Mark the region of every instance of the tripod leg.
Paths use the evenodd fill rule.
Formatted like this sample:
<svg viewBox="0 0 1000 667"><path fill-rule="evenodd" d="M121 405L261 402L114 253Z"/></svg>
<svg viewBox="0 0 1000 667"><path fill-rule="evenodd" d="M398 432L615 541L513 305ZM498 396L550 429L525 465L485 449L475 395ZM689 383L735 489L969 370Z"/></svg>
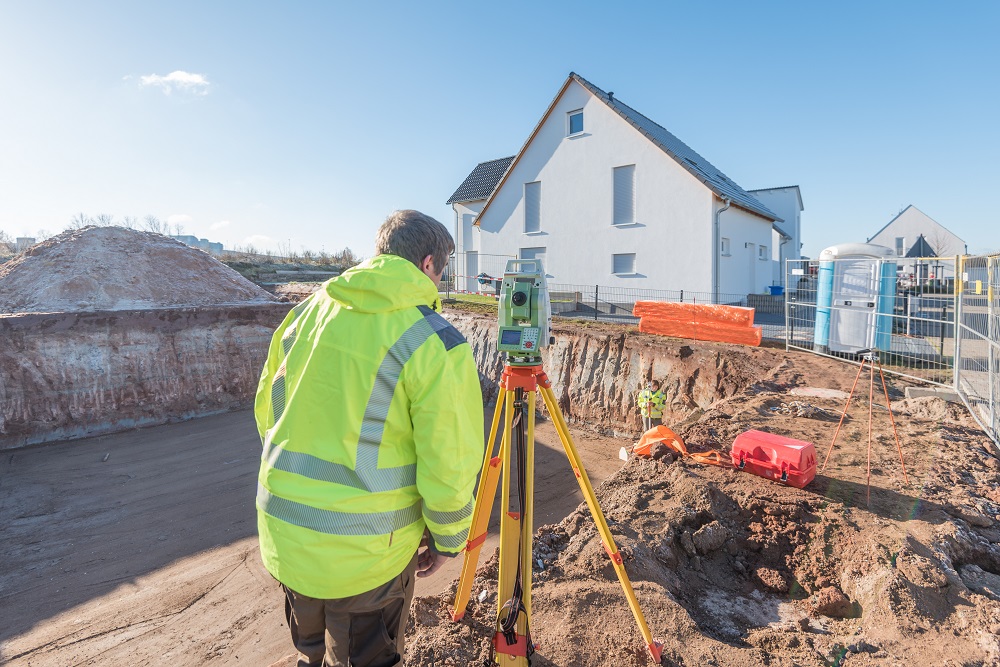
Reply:
<svg viewBox="0 0 1000 667"><path fill-rule="evenodd" d="M485 458L478 484L468 541L463 559L463 564L451 619L457 621L463 617L468 603L482 545L486 538L488 524L494 503L499 478L505 455L504 442L501 443L497 456L492 456L500 418L505 400L505 392L501 391L498 396L489 439L486 444Z"/></svg>
<svg viewBox="0 0 1000 667"><path fill-rule="evenodd" d="M908 485L908 479L904 461L898 436L894 421L894 419L886 384L881 364L879 361L879 371L888 410L893 431L894 437L902 468L904 479L904 483Z"/></svg>
<svg viewBox="0 0 1000 667"><path fill-rule="evenodd" d="M523 560L525 545L524 524L521 514L510 511L510 492L514 473L527 475L528 471L513 461L519 454L519 445L527 445L522 441L525 416L522 412L517 434L513 432L514 397L516 391L508 391L505 421L504 442L507 454L503 472L501 510L499 569L498 586L498 621L505 614L504 604L516 597L516 589L520 588L520 598L523 605L526 592L523 581L530 581L531 556L530 529L527 536L527 561ZM509 659L502 662L503 667L528 667L529 663L523 645L527 639L528 616L509 609L505 612L517 615L515 627L518 643L513 647L500 644L504 639L495 635L493 645L511 652L505 654ZM524 389L516 389L520 394L517 398L523 398ZM521 512L527 513L522 505Z"/></svg>
<svg viewBox="0 0 1000 667"><path fill-rule="evenodd" d="M863 359L857 375L850 391L845 407L824 461L823 467L821 468L821 472L824 471L835 443L839 434L840 430L848 411L853 394L865 364L865 360Z"/></svg>
<svg viewBox="0 0 1000 667"><path fill-rule="evenodd" d="M526 454L525 505L523 521L522 550L522 561L525 565L522 570L523 603L525 607L527 619L530 624L531 612L531 587L533 567L533 531L534 505L533 501L534 485L534 434L536 395L534 391L528 392L527 419Z"/></svg>
<svg viewBox="0 0 1000 667"><path fill-rule="evenodd" d="M642 635L654 659L655 663L659 665L662 649L661 645L653 640L623 564L623 560L616 546L579 455L573 443L565 421L556 401L553 392L546 379L538 384L544 401L559 435L562 444L590 510L606 551L611 559L632 612Z"/></svg>
<svg viewBox="0 0 1000 667"><path fill-rule="evenodd" d="M867 457L867 500L870 504L870 488L871 466L872 432L873 410L873 392L874 364L870 362L870 381L869 404L868 448Z"/></svg>

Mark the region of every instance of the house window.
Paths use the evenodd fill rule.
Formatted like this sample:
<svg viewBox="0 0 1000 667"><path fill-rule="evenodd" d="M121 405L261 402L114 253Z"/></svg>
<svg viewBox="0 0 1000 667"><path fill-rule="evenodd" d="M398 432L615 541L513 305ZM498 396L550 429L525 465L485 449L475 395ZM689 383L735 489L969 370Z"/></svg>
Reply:
<svg viewBox="0 0 1000 667"><path fill-rule="evenodd" d="M758 248L758 256L760 260L769 260L768 251L768 247L764 245L760 245Z"/></svg>
<svg viewBox="0 0 1000 667"><path fill-rule="evenodd" d="M527 248L520 248L519 253L519 259L532 259L537 260L541 263L541 267L544 271L546 260L545 261L546 251L546 247L529 247Z"/></svg>
<svg viewBox="0 0 1000 667"><path fill-rule="evenodd" d="M613 254L613 274L635 274L635 253L628 253L626 254Z"/></svg>
<svg viewBox="0 0 1000 667"><path fill-rule="evenodd" d="M524 233L536 233L540 231L540 209L541 187L540 182L533 182L524 184Z"/></svg>
<svg viewBox="0 0 1000 667"><path fill-rule="evenodd" d="M905 253L905 237L895 237L895 245L896 255L902 257Z"/></svg>
<svg viewBox="0 0 1000 667"><path fill-rule="evenodd" d="M577 110L568 113L568 125L567 136L570 136L582 133L584 129L583 119L583 110Z"/></svg>
<svg viewBox="0 0 1000 667"><path fill-rule="evenodd" d="M614 190L613 195L614 199L613 206L613 225L626 225L635 223L635 165L627 165L613 169Z"/></svg>
<svg viewBox="0 0 1000 667"><path fill-rule="evenodd" d="M730 248L731 246L729 238L721 238L720 250L721 256L731 256Z"/></svg>

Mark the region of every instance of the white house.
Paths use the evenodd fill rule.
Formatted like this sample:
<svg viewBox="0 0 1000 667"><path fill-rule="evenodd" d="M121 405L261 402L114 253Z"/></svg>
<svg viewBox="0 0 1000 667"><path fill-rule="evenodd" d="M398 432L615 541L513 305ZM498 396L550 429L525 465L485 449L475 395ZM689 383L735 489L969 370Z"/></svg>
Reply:
<svg viewBox="0 0 1000 667"><path fill-rule="evenodd" d="M781 217L661 126L576 74L571 73L516 156L479 164L449 201L456 213L456 240L458 252L542 258L550 285L601 285L619 288L684 290L693 297L730 302L748 294L764 292L773 281L772 236ZM463 276L479 273L466 269Z"/></svg>
<svg viewBox="0 0 1000 667"><path fill-rule="evenodd" d="M962 239L912 205L909 205L866 242L884 246L895 250L897 257L904 258L928 258L933 257L952 258L958 255L967 254L967 245ZM917 262L904 259L897 263L897 271L901 278L920 280L926 280L931 277L928 273L933 263L922 263L918 271ZM953 277L953 271L947 269L943 275L936 275L938 279Z"/></svg>
<svg viewBox="0 0 1000 667"><path fill-rule="evenodd" d="M797 185L781 187L749 190L748 192L781 217L782 221L776 223L772 238L772 257L774 261L772 282L776 285L784 285L786 260L794 260L801 259L802 238L801 229L801 213L804 209L800 190Z"/></svg>

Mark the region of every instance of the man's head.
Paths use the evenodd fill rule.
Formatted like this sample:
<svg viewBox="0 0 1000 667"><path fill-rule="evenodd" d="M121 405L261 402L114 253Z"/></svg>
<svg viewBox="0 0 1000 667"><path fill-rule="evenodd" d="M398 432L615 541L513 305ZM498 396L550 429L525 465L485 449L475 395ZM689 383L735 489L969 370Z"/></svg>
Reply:
<svg viewBox="0 0 1000 667"><path fill-rule="evenodd" d="M660 387L660 381L653 379L650 384L652 389L657 391Z"/></svg>
<svg viewBox="0 0 1000 667"><path fill-rule="evenodd" d="M439 282L450 255L455 249L453 239L445 226L431 217L414 210L398 210L389 215L377 232L375 248L376 255L383 254L390 254L402 257L412 262L435 282Z"/></svg>

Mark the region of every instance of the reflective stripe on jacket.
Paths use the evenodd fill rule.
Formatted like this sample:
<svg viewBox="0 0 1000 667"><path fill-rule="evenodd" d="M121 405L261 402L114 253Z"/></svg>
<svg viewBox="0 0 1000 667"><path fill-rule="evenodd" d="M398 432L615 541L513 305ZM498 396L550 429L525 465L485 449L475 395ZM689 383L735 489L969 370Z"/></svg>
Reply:
<svg viewBox="0 0 1000 667"><path fill-rule="evenodd" d="M654 391L648 389L644 389L638 395L637 402L643 417L661 418L665 405L665 398L660 390Z"/></svg>
<svg viewBox="0 0 1000 667"><path fill-rule="evenodd" d="M483 458L483 406L479 380L470 347L460 333L435 311L441 309L435 285L407 259L381 254L327 282L321 290L294 308L274 334L256 396L255 418L264 445L257 493L258 527L263 562L272 575L294 591L320 599L345 597L371 590L398 575L408 565L427 527L439 552L458 553L464 546L471 520L475 481Z"/></svg>

